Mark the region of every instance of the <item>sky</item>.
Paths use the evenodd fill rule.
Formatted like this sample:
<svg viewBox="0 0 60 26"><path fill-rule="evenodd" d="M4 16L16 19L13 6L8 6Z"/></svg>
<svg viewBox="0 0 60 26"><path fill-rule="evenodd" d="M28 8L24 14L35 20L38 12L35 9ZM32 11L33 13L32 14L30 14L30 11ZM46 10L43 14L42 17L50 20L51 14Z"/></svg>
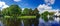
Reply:
<svg viewBox="0 0 60 26"><path fill-rule="evenodd" d="M16 4L20 6L18 7L25 8L31 8L33 9L38 8L36 7L43 5L41 6L45 6L48 5L46 6L50 8L51 6L52 8L53 9L60 9L60 0L49 0L51 1L47 0L0 0L0 9L2 9L8 7L13 4Z"/></svg>

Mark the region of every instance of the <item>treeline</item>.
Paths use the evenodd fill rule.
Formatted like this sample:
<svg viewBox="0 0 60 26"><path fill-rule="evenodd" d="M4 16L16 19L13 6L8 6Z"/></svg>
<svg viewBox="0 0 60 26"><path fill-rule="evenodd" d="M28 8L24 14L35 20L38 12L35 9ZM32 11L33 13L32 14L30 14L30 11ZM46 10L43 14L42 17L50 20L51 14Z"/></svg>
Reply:
<svg viewBox="0 0 60 26"><path fill-rule="evenodd" d="M44 22L45 20L47 23L50 18L50 20L54 20L53 19L54 12L50 12L46 11L44 13L40 14L39 13L39 12L36 7L33 11L31 7L30 9L28 8L24 8L24 10L22 10L22 8L17 5L12 5L6 8L2 9L2 11L0 11L0 14L3 14L5 16L13 16L13 19L12 17L8 18L10 17L5 17L4 16L3 21L6 26L21 26L21 19L19 19L16 17L25 16L36 16L36 19L30 19L24 20L22 19L24 22L24 26L32 26L33 23L35 25L33 26L38 26L39 20L38 20L40 16L43 20L44 18ZM48 17L47 16L49 15L50 17L48 20Z"/></svg>
<svg viewBox="0 0 60 26"><path fill-rule="evenodd" d="M54 12L50 12L46 11L43 13L39 14L39 12L36 7L33 11L31 7L30 9L28 8L24 8L24 10L22 10L22 8L17 5L12 5L4 9L1 10L3 11L1 11L4 16L11 16L15 17L22 16L36 16L36 18L42 17L44 20L48 20L48 17L47 17L49 14L50 18L53 18L54 14Z"/></svg>
<svg viewBox="0 0 60 26"><path fill-rule="evenodd" d="M31 16L37 16L35 15L40 13L39 12L36 7L33 11L30 7L30 9L26 8L22 11L22 15Z"/></svg>
<svg viewBox="0 0 60 26"><path fill-rule="evenodd" d="M12 5L6 8L2 9L2 13L3 15L12 16L35 16L40 13L39 12L37 9L36 7L33 11L31 7L30 9L28 8L24 8L24 10L21 9L23 8L21 8L17 5Z"/></svg>

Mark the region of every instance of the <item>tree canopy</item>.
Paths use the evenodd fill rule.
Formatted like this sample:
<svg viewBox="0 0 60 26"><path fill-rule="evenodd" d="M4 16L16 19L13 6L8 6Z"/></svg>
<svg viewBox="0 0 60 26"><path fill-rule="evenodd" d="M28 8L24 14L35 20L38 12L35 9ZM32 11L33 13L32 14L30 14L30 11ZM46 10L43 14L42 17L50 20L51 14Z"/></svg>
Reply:
<svg viewBox="0 0 60 26"><path fill-rule="evenodd" d="M19 16L20 15L22 10L21 9L18 5L11 5L11 6L2 10L2 12L4 15L13 16Z"/></svg>

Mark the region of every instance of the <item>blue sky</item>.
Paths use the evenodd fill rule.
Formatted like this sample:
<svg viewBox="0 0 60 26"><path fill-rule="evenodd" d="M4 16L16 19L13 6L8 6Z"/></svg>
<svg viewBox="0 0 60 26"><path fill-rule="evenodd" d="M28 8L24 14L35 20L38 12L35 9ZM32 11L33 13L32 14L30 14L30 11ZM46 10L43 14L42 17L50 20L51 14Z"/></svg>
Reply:
<svg viewBox="0 0 60 26"><path fill-rule="evenodd" d="M22 8L32 8L32 9L36 8L41 4L45 4L45 1L43 0L14 0L16 1L12 0L0 0L1 2L5 2L5 4L9 6L13 4L17 4L18 5ZM60 9L60 0L55 0L55 3L51 5L53 9Z"/></svg>

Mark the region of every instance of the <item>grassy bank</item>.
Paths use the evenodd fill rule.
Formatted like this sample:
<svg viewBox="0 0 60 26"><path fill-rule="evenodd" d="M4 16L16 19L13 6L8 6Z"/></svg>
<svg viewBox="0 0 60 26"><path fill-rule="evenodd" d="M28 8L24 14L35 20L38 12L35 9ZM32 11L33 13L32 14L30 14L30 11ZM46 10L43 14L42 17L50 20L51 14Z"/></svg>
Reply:
<svg viewBox="0 0 60 26"><path fill-rule="evenodd" d="M20 16L16 18L25 19L32 19L33 17L33 19L37 17L35 16ZM4 16L4 18L14 18L9 16L8 16Z"/></svg>

